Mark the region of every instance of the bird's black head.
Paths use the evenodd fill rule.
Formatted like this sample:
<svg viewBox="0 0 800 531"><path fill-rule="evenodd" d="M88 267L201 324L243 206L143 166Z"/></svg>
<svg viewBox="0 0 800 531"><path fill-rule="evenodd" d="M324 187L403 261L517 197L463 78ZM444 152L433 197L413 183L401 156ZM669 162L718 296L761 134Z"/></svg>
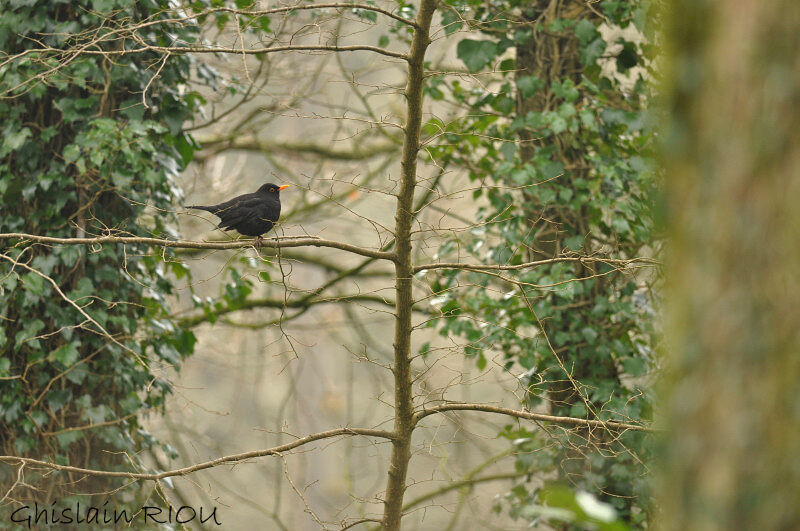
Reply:
<svg viewBox="0 0 800 531"><path fill-rule="evenodd" d="M281 186L270 183L266 183L258 189L258 193L265 194L271 194L278 195L280 191L290 186L291 185L283 185Z"/></svg>

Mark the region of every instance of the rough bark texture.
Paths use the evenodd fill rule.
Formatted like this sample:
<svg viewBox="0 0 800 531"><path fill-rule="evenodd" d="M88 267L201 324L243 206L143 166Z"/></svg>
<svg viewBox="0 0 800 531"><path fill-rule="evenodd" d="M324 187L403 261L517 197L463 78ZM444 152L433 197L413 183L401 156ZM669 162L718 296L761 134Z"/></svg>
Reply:
<svg viewBox="0 0 800 531"><path fill-rule="evenodd" d="M800 529L800 410L797 391L800 380L800 328L797 317L800 298L800 141L800 13L796 0L715 2L674 1L667 31L671 60L667 86L670 122L664 133L667 197L667 225L671 239L668 285L669 305L667 334L672 376L665 406L668 430L660 496L663 529Z"/></svg>
<svg viewBox="0 0 800 531"><path fill-rule="evenodd" d="M401 183L397 198L395 235L396 303L396 315L394 345L395 415L393 448L389 468L382 525L387 531L400 529L404 491L406 487L406 477L411 451L410 447L414 423L410 349L412 325L411 321L413 300L412 295L412 279L413 275L411 229L414 193L416 185L416 168L422 118L423 82L425 53L430 42L430 27L436 4L436 0L422 0L416 20L417 28L414 34L408 59L408 78L405 93L407 104L407 114L404 130Z"/></svg>

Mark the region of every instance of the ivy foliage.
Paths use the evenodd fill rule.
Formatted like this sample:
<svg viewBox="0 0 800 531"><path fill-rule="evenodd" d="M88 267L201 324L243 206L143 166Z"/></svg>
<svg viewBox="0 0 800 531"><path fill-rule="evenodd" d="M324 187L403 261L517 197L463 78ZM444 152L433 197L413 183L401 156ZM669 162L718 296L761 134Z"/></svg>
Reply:
<svg viewBox="0 0 800 531"><path fill-rule="evenodd" d="M460 38L455 53L469 72L481 74L481 83L471 83L458 76L430 76L426 90L428 97L456 104L463 110L449 119L433 118L426 124L431 158L440 166L464 170L476 184L474 198L481 201L475 228L444 243L437 253L439 259L514 265L556 257L597 256L625 259L652 254L655 238L651 214L656 175L652 152L653 134L644 115L649 97L651 51L650 4L645 0L605 0L597 3L573 2L448 0L442 11L446 33L473 29ZM654 363L653 299L649 287L653 274L622 272L608 264L559 263L489 275L473 272L447 271L419 275L429 282L442 316L435 325L442 335L464 338L464 354L482 369L493 359L521 378L529 407L545 407L555 414L585 418L650 419L652 412L646 377ZM517 463L522 470L553 471L576 487L599 495L632 524L647 519L644 440L642 434L626 433L616 442L609 434L593 436L602 453L587 447L587 432L566 432L543 439L540 433L509 426L501 435L527 444ZM508 499L516 517L539 513L521 508L536 501L536 490L524 487ZM555 436L561 445L546 444Z"/></svg>
<svg viewBox="0 0 800 531"><path fill-rule="evenodd" d="M168 60L154 53L106 56L41 53L16 54L39 47L63 51L127 24L165 18L166 0L81 0L75 1L11 0L0 15L0 49L4 50L0 72L2 138L0 142L0 230L63 237L110 234L175 237L170 207L182 196L172 179L192 158L196 143L181 127L204 102L200 94L186 88L194 67L191 57L173 54ZM139 245L49 246L7 241L0 252L4 255L0 269L0 379L0 453L33 457L103 469L127 468L140 450L156 443L140 424L140 413L162 409L171 388L165 376L194 351L195 335L172 320L166 298L173 294L173 280L186 272L168 249L154 252ZM153 24L137 33L148 44L191 43L200 38L198 24ZM109 39L91 48L98 51L118 50L135 44L129 39ZM1 475L17 473L8 467L0 469L0 483L7 483ZM203 66L204 81L212 80L214 73ZM197 8L208 7L210 2L195 2ZM79 312L66 298L82 308Z"/></svg>

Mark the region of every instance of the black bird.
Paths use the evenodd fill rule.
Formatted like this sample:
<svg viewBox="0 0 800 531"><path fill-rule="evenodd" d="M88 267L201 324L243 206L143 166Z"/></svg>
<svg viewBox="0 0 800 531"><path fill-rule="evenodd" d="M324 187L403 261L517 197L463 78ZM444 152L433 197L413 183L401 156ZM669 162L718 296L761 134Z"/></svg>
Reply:
<svg viewBox="0 0 800 531"><path fill-rule="evenodd" d="M217 228L224 229L234 229L242 235L254 237L259 245L263 242L262 235L270 231L279 218L281 210L279 192L291 185L280 186L270 183L263 185L254 193L240 195L228 201L216 205L206 206L194 205L186 208L197 209L207 211L219 217L221 221Z"/></svg>

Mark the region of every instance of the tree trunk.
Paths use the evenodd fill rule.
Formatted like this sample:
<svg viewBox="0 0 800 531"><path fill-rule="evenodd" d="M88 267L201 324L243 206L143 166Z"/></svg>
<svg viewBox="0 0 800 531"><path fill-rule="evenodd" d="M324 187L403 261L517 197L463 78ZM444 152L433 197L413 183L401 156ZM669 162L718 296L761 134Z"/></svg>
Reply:
<svg viewBox="0 0 800 531"><path fill-rule="evenodd" d="M715 2L674 1L666 35L671 45L667 88L670 121L663 133L666 173L667 225L671 242L668 267L668 304L667 337L671 373L664 406L668 430L660 496L663 529L800 529L800 410L797 387L800 380L800 328L797 317L800 298L800 141L800 14L796 0Z"/></svg>
<svg viewBox="0 0 800 531"><path fill-rule="evenodd" d="M402 171L400 189L397 197L395 233L396 307L395 313L394 356L393 373L394 377L395 411L394 434L384 503L383 530L392 531L400 529L407 471L411 454L411 438L414 427L413 412L413 384L411 374L411 342L412 324L411 319L413 302L412 285L413 270L411 229L417 170L417 159L422 118L425 53L430 43L430 29L436 5L435 0L421 0L416 20L417 25L408 56L408 76L406 90L407 114L404 126L403 153L401 163Z"/></svg>

